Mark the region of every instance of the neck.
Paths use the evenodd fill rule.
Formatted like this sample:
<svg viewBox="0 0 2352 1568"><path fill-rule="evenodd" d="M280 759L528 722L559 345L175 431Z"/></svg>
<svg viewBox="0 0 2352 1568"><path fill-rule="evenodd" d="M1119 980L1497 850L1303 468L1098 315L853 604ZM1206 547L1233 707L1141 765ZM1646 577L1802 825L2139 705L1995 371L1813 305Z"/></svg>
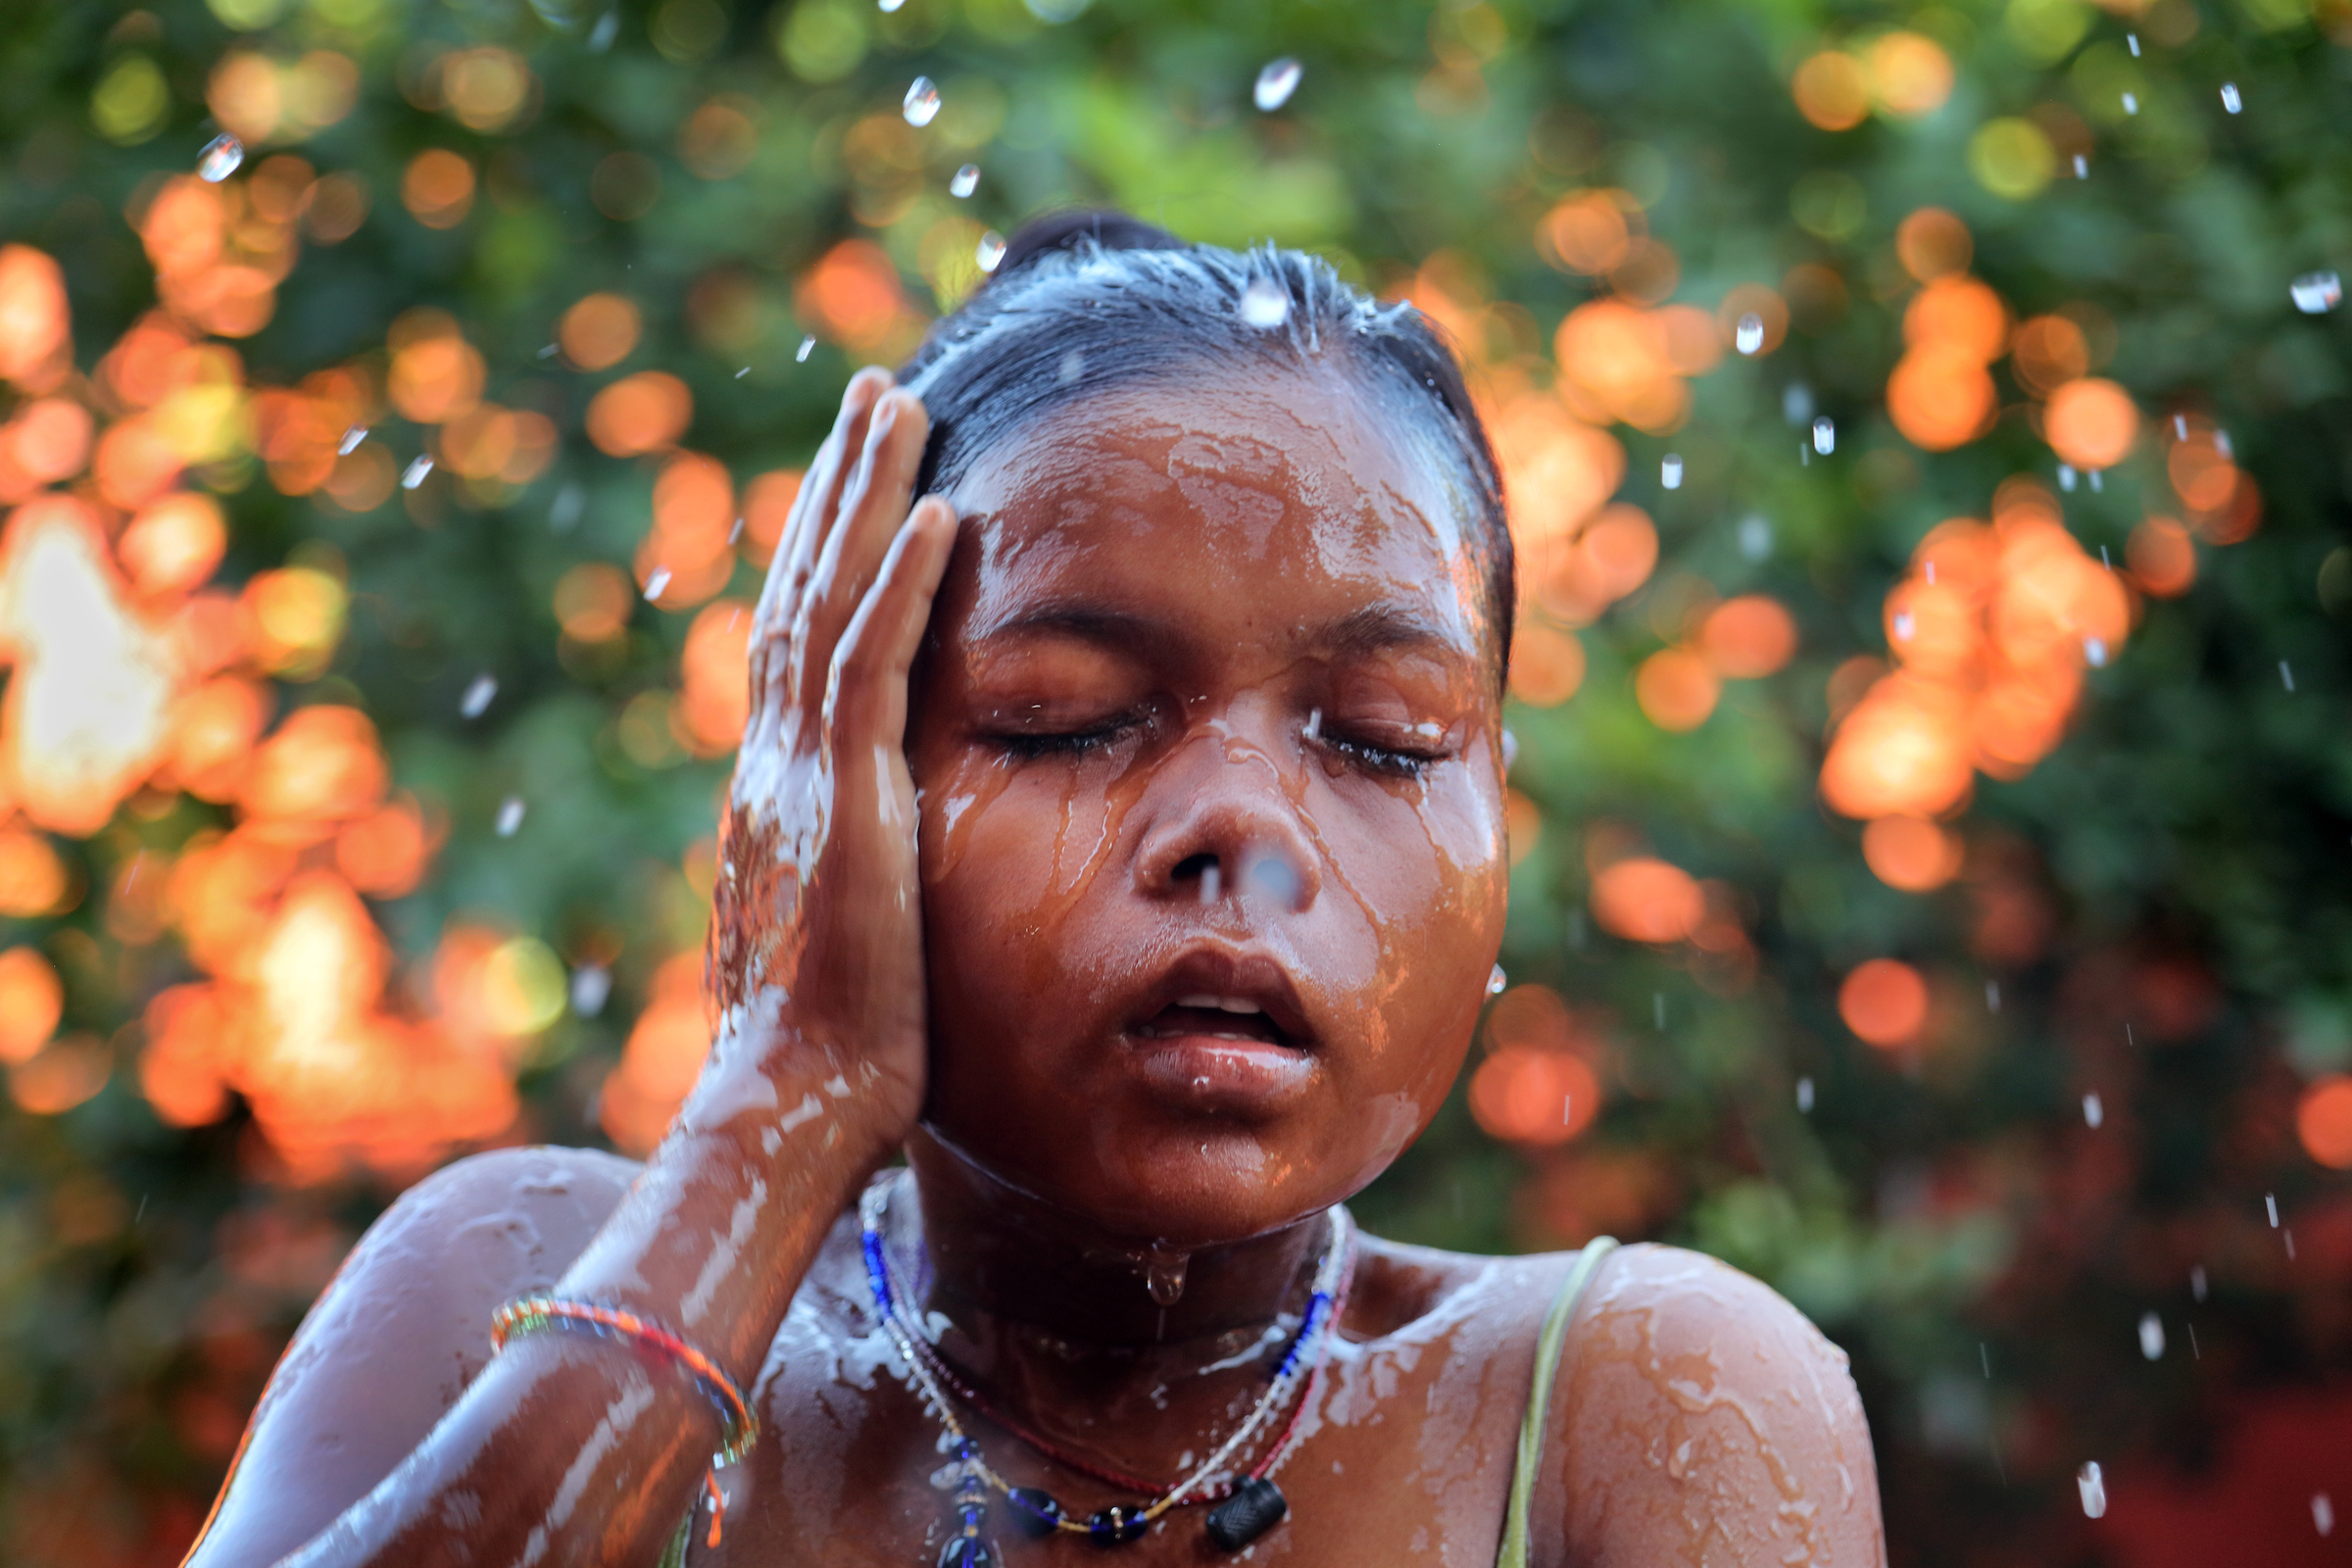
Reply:
<svg viewBox="0 0 2352 1568"><path fill-rule="evenodd" d="M1183 1250L1146 1234L1120 1234L1005 1185L928 1134L918 1132L907 1146L920 1203L894 1202L888 1227L895 1249L917 1242L925 1267L905 1280L924 1307L944 1313L977 1347L1045 1336L1065 1353L1095 1350L1131 1353L1262 1330L1279 1316L1303 1311L1310 1277L1329 1231L1320 1213L1270 1233L1227 1244Z"/></svg>

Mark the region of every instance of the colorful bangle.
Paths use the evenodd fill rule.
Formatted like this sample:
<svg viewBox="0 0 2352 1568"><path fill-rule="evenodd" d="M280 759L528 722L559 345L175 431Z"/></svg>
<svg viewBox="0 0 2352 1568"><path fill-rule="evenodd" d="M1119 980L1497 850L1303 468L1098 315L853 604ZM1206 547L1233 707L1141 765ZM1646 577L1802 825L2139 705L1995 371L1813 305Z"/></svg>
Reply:
<svg viewBox="0 0 2352 1568"><path fill-rule="evenodd" d="M704 1482L712 1507L708 1543L714 1547L720 1543L725 1501L714 1477L715 1468L737 1462L753 1448L760 1435L760 1421L736 1382L707 1354L660 1323L625 1309L543 1295L520 1297L497 1308L490 1321L493 1351L502 1350L511 1340L547 1329L592 1333L600 1338L617 1338L656 1350L688 1372L717 1407L726 1427Z"/></svg>

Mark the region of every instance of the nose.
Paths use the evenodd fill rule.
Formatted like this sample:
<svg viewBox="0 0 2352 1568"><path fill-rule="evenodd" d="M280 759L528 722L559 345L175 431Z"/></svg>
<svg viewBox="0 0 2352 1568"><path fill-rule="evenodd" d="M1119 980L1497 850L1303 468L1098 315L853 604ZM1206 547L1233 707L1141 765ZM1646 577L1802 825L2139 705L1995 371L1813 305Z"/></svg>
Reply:
<svg viewBox="0 0 2352 1568"><path fill-rule="evenodd" d="M1311 907L1320 890L1319 860L1274 758L1261 748L1229 735L1210 733L1190 741L1163 764L1151 789L1152 815L1134 861L1138 891L1156 899L1192 899L1210 906L1236 899L1298 914Z"/></svg>

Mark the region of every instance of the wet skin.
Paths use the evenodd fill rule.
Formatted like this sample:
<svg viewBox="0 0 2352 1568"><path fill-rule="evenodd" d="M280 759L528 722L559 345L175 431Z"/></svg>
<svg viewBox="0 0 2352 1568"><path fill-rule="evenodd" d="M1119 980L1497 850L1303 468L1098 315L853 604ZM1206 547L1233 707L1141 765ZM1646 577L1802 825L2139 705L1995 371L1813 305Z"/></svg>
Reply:
<svg viewBox="0 0 2352 1568"><path fill-rule="evenodd" d="M651 1561L693 1501L717 1424L685 1379L598 1341L538 1335L486 1361L490 1309L533 1288L624 1303L675 1325L755 1389L767 1436L725 1479L725 1541L690 1562L929 1564L948 1517L937 1436L870 1317L850 1205L871 1171L904 1147L914 1172L894 1191L889 1246L943 1325L942 1350L1054 1442L1123 1470L1173 1479L1263 1388L1268 1325L1296 1324L1328 1205L1357 1191L1425 1126L1461 1064L1502 929L1501 746L1494 630L1446 485L1341 377L1318 367L1204 385L1135 387L1052 416L984 461L949 499L907 505L925 425L918 402L861 375L809 477L759 613L751 723L730 801L713 938L720 1037L676 1130L646 1165L553 1148L477 1156L418 1185L373 1228L287 1352L197 1564ZM1764 1287L1691 1253L1635 1247L1606 1262L1572 1326L1536 1507L1535 1561L1584 1564L1882 1562L1870 1441L1841 1355ZM1329 1386L1282 1481L1293 1514L1247 1561L1493 1563L1539 1323L1571 1258L1476 1259L1367 1241ZM1081 1510L1132 1500L978 1427L992 1462ZM1120 1553L1133 1563L1218 1560L1191 1508ZM1022 1541L996 1510L1006 1565L1094 1559L1083 1541Z"/></svg>

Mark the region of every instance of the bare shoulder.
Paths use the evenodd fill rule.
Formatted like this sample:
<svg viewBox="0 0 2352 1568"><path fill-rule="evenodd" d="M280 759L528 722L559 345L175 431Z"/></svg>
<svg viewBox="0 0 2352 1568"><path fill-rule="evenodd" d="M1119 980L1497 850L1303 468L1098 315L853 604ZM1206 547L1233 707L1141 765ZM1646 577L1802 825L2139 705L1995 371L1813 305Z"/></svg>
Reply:
<svg viewBox="0 0 2352 1568"><path fill-rule="evenodd" d="M1765 1285L1714 1259L1679 1248L1631 1246L1608 1256L1587 1288L1572 1321L1553 1404L1555 1427L1537 1515L1565 1525L1542 1557L1582 1568L1676 1561L1760 1565L1791 1562L1877 1568L1886 1561L1875 1464L1867 1423L1843 1353L1790 1304Z"/></svg>
<svg viewBox="0 0 2352 1568"><path fill-rule="evenodd" d="M413 1186L368 1229L300 1327L256 1411L227 1490L191 1568L217 1561L274 1561L374 1487L441 1420L488 1359L488 1316L506 1298L552 1285L580 1254L623 1197L641 1167L620 1157L589 1150L540 1147L490 1152L454 1163Z"/></svg>

